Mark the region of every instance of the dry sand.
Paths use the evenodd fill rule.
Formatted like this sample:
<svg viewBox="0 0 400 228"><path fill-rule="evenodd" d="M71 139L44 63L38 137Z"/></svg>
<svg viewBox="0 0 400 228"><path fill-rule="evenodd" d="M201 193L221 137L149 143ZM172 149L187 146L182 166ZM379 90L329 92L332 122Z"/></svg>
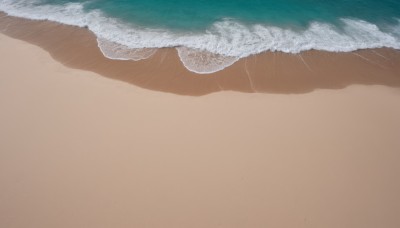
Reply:
<svg viewBox="0 0 400 228"><path fill-rule="evenodd" d="M46 51L30 44L0 35L0 227L10 228L17 227L31 228L130 227L197 227L201 228L226 227L254 228L258 227L375 228L400 228L400 88L375 85L353 85L344 83L341 90L322 90L312 86L313 92L292 95L230 92L226 91L198 97L184 96L148 90L90 72L68 68L53 59Z"/></svg>

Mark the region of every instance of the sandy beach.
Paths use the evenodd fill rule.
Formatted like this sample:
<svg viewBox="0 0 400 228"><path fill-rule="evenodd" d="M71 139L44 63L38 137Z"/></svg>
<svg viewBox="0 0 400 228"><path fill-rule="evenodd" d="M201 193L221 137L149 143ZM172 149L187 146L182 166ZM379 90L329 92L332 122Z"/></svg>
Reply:
<svg viewBox="0 0 400 228"><path fill-rule="evenodd" d="M252 227L395 228L400 227L400 152L400 53L395 49L377 49L344 54L309 51L300 56L277 53L267 53L241 60L225 70L209 76L197 75L186 70L180 63L174 49L159 50L153 58L141 62L115 61L104 58L97 48L94 37L86 30L48 22L18 20L2 15L0 44L0 227L58 228L85 227Z"/></svg>

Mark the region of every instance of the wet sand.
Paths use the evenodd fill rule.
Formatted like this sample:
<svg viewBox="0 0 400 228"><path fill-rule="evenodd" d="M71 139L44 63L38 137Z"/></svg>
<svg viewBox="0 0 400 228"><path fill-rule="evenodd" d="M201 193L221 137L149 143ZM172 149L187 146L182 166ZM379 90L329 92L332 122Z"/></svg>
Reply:
<svg viewBox="0 0 400 228"><path fill-rule="evenodd" d="M121 61L108 59L103 56L97 45L96 37L87 29L64 25L47 21L33 21L8 16L0 13L0 31L6 35L32 43L48 51L54 59L71 68L88 70L109 78L120 80L147 89L185 95L198 96L220 91L230 91L270 93L305 93L320 89L341 89L353 84L370 85L384 85L394 87L400 87L400 51L391 49L383 49L366 50L349 53L333 53L317 51L310 51L299 54L288 54L277 52L268 52L243 59L222 71L213 74L201 75L188 71L182 64L174 48L159 49L154 56L146 60L138 61Z"/></svg>
<svg viewBox="0 0 400 228"><path fill-rule="evenodd" d="M298 56L275 54L276 73L264 78L251 71L250 77L238 73L246 64L246 59L213 77L191 74L181 66L173 49L162 50L153 58L140 63L106 60L95 48L93 36L85 30L44 22L33 23L23 20L11 20L5 33L0 36L0 227L58 228L85 227L228 227L254 227L395 228L400 227L400 165L400 91L398 87L396 51L383 49L373 50L386 56L378 58L372 51L356 52L380 65L374 68L362 58L352 54L305 53L301 55L314 72L318 63L329 65L327 60L343 64L343 56L353 68L349 70L338 67L321 78L313 74L293 74L308 71ZM272 53L247 59L247 69L262 68L268 69L274 64L251 65L273 57ZM334 72L359 72L363 74L337 75L333 77ZM64 31L68 38L59 40L57 34ZM2 18L0 23L3 29L7 18ZM24 22L26 30L18 32ZM198 95L205 96L180 96L175 94ZM232 79L227 75L233 73ZM249 93L255 91L266 93Z"/></svg>

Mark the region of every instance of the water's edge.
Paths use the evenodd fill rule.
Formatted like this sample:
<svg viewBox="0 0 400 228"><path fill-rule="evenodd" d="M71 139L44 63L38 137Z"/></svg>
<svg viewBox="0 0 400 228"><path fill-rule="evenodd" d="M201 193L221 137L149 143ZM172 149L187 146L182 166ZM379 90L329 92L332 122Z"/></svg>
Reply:
<svg viewBox="0 0 400 228"><path fill-rule="evenodd" d="M106 17L100 10L85 11L81 3L70 3L58 6L54 5L48 6L29 4L18 4L18 1L3 0L0 5L0 10L5 12L9 15L19 17L36 20L48 20L70 25L88 28L97 36L98 46L105 56L112 59L137 61L145 59L153 55L158 48L175 47L183 64L188 70L200 74L214 73L226 68L242 58L268 51L277 51L294 54L310 50L316 50L334 52L348 52L365 49L381 48L385 47L389 48L400 49L400 24L383 30L376 25L358 19L341 19L343 28L339 28L326 23L312 22L306 30L298 31L271 26L257 24L251 25L244 25L237 21L227 20L214 23L205 33L175 33L168 30L143 28L125 23L115 18Z"/></svg>

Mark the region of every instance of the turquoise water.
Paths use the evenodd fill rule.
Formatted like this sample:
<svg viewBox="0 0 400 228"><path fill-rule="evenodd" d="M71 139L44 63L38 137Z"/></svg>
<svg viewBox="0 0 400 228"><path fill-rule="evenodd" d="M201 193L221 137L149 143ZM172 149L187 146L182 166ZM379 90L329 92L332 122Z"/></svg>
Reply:
<svg viewBox="0 0 400 228"><path fill-rule="evenodd" d="M340 18L355 18L374 23L382 24L387 23L391 24L396 23L400 16L400 1L396 0L308 0L168 0L97 0L93 1L65 0L43 0L42 4L64 4L72 2L85 3L84 8L88 10L98 9L110 16L118 18L144 26L148 26L156 28L182 29L184 30L205 29L217 21L228 18L240 21L244 23L257 23L284 26L299 26L304 27L308 26L310 22L317 21L338 24Z"/></svg>
<svg viewBox="0 0 400 228"><path fill-rule="evenodd" d="M98 43L105 56L110 58L138 60L150 56L153 51L146 51L145 56L139 56L137 49L155 49L165 47L175 47L186 67L196 72L214 72L244 57L266 51L278 51L294 53L312 49L336 52L346 52L361 49L386 47L400 49L400 0L274 0L126 0L0 0L0 9L11 15L33 19L44 19L88 28L98 36Z"/></svg>

